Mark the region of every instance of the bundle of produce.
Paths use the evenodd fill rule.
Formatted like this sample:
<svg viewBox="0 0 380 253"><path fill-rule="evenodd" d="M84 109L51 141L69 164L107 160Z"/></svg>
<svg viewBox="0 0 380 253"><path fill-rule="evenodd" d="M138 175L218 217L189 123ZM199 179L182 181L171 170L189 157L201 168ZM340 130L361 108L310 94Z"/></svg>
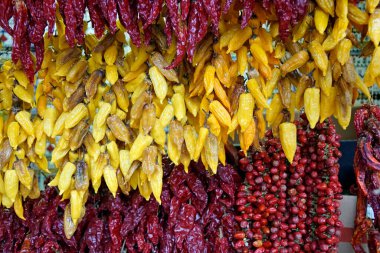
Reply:
<svg viewBox="0 0 380 253"><path fill-rule="evenodd" d="M367 84L371 86L378 75L376 71L380 57L373 57L364 82L359 77L354 68L349 52L358 43L352 35L350 23L355 17L367 15L360 10L351 15L348 11L348 1L341 1L335 6L329 1L310 5L303 21L295 27L291 41L282 42L278 23L274 20L268 28L268 20L272 20L262 8L257 7L258 15L250 19L246 27L242 30L238 12L230 10L219 22L220 37L216 40L210 30L194 49L192 64L184 59L175 70L166 68L178 55L174 37L172 43L165 34L164 16L152 27L153 41L139 47L126 39L123 28L104 35L99 41L93 33L85 36L83 46L71 46L66 39L69 35L62 19L56 19L57 35L45 39L45 52L35 91L23 69L21 62L6 62L0 71L0 108L2 112L0 144L5 158L1 176L7 175L7 191L1 191L2 205L22 210L22 197L27 197L35 179L32 168L37 168L48 174L48 162L56 168L57 173L50 185L58 187L63 200L70 198L74 205L84 207L88 190L93 188L96 193L103 179L114 196L119 188L126 194L133 188L139 188L141 194L148 200L152 192L159 203L162 190L162 156L166 154L175 165L183 164L186 172L191 161L202 161L207 171L217 174L218 163L225 164L225 149L230 137L238 136L241 148L245 152L253 145L258 148L259 138L264 138L267 122L275 138L282 131L295 133L294 114L304 108L311 128L333 114L344 128L349 124L352 105L356 98L358 89L369 95ZM291 162L296 150L290 142L284 153ZM369 42L364 55L380 52ZM52 156L47 159L45 153L47 147L52 147ZM376 16L373 16L372 23L371 29L375 29ZM81 211L72 219L76 225ZM369 33L372 40L376 38L375 33ZM322 17L324 26L320 27Z"/></svg>
<svg viewBox="0 0 380 253"><path fill-rule="evenodd" d="M146 201L136 190L127 196L118 192L114 199L105 186L99 188L98 195L91 191L84 197L88 199L85 206L86 212L80 207L68 204L68 201L61 201L56 189L52 187L47 188L38 199L32 200L28 199L24 204L25 210L24 215L27 220L20 220L13 211L6 209L0 209L0 247L5 252L119 252L123 248L130 252L233 252L232 243L236 225L233 207L238 186L241 182L239 175L230 165L219 167L217 175L213 176L206 172L201 163L192 163L189 172L185 173L182 166L174 166L168 159L164 159L164 180L163 193L161 197L161 206L153 197ZM78 224L74 224L72 218L77 212L81 212Z"/></svg>
<svg viewBox="0 0 380 253"><path fill-rule="evenodd" d="M338 178L339 167L338 160L341 155L339 149L339 137L331 120L327 120L317 124L315 128L311 129L305 115L301 115L302 119L296 122L296 135L297 141L292 145L294 150L294 157L290 164L286 158L290 146L280 145L286 142L273 137L272 131L268 131L261 150L253 152L252 157L242 157L239 162L241 170L245 172L245 180L239 188L236 203L238 212L234 219L239 223L240 228L234 235L235 240L234 247L239 252L253 252L257 253L272 252L336 252L342 227L342 223L339 219L340 212L339 205L342 190ZM293 138L286 133L280 130L280 135Z"/></svg>
<svg viewBox="0 0 380 253"><path fill-rule="evenodd" d="M356 208L355 229L352 242L355 252L365 252L362 246L363 239L368 237L368 245L371 253L379 252L380 246L380 209L379 205L380 201L379 193L380 183L379 179L380 161L380 155L379 151L380 143L380 108L375 105L364 105L356 111L354 121L355 128L358 140L354 158L354 167L356 178L356 182L358 187L357 194L358 198ZM368 205L373 210L374 216L374 221L367 217L367 209Z"/></svg>
<svg viewBox="0 0 380 253"><path fill-rule="evenodd" d="M128 32L134 44L140 47L142 33L146 44L150 42L155 31L155 24L162 22L165 28L165 33L170 43L174 34L176 38L177 57L168 68L177 67L188 53L188 59L192 59L195 47L201 42L209 29L217 36L219 32L219 21L224 18L241 18L241 27L245 28L254 12L258 15L269 12L262 17L270 17L272 21L277 21L276 14L278 15L282 37L286 38L290 33L290 27L296 25L299 20L303 18L306 13L308 1L287 1L281 0L258 2L252 1L234 0L202 0L196 1L184 0L180 1L166 0L151 1L147 0L96 0L92 1L76 0L65 1L61 0L39 0L35 1L25 0L3 0L0 6L0 26L13 36L13 51L12 58L14 62L21 60L30 79L33 80L34 64L30 52L31 44L35 46L37 59L36 70L40 68L44 54L44 36L45 30L48 26L48 36L52 35L56 19L63 21L65 25L66 37L70 46L73 47L77 44L83 45L87 24L84 20L85 11L88 10L92 25L98 38L102 36L107 28L110 33L114 34L120 29ZM15 24L12 28L8 21L13 18Z"/></svg>

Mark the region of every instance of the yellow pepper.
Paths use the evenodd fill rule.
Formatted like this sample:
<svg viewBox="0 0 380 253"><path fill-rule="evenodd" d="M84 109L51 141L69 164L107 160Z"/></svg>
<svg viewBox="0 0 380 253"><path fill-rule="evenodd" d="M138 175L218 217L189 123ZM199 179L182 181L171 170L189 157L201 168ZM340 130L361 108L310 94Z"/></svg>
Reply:
<svg viewBox="0 0 380 253"><path fill-rule="evenodd" d="M118 184L117 179L116 172L115 168L110 165L106 165L104 169L103 174L104 179L108 188L113 195L115 197L116 197L116 193L118 188Z"/></svg>
<svg viewBox="0 0 380 253"><path fill-rule="evenodd" d="M210 110L222 125L227 127L227 128L231 126L231 117L227 110L225 108L219 101L215 100L210 103L209 108Z"/></svg>
<svg viewBox="0 0 380 253"><path fill-rule="evenodd" d="M320 112L320 89L318 88L307 88L305 91L304 95L304 99L305 111L307 117L311 128L313 129L318 121L319 120Z"/></svg>
<svg viewBox="0 0 380 253"><path fill-rule="evenodd" d="M307 51L303 50L301 50L295 54L284 63L281 66L281 71L283 76L284 76L288 73L293 71L303 66L309 59L309 55Z"/></svg>
<svg viewBox="0 0 380 253"><path fill-rule="evenodd" d="M168 85L165 78L156 66L154 66L149 69L149 76L153 84L154 91L156 95L160 100L161 104L163 101L166 97L168 90Z"/></svg>
<svg viewBox="0 0 380 253"><path fill-rule="evenodd" d="M24 160L17 160L13 165L19 179L20 183L30 190L32 185L33 178L24 162Z"/></svg>
<svg viewBox="0 0 380 253"><path fill-rule="evenodd" d="M194 161L198 161L198 160L200 156L202 151L205 144L206 139L208 135L209 131L207 128L203 127L202 126L199 130L198 137L196 143L194 154Z"/></svg>
<svg viewBox="0 0 380 253"><path fill-rule="evenodd" d="M289 163L292 163L293 161L297 146L297 129L296 125L292 123L285 122L280 124L279 129L280 143L281 141L282 148Z"/></svg>
<svg viewBox="0 0 380 253"><path fill-rule="evenodd" d="M173 120L170 124L169 126L168 141L168 155L171 160L172 160L174 164L178 165L180 160L182 145L184 141L184 130L181 123L177 120Z"/></svg>
<svg viewBox="0 0 380 253"><path fill-rule="evenodd" d="M315 41L310 42L308 49L313 58L316 65L322 72L323 76L325 76L327 72L328 62L329 64L328 60L327 55L322 46L318 41L314 40Z"/></svg>
<svg viewBox="0 0 380 253"><path fill-rule="evenodd" d="M20 219L25 220L23 207L22 204L22 200L20 194L17 194L16 198L14 202L14 210L16 214Z"/></svg>
<svg viewBox="0 0 380 253"><path fill-rule="evenodd" d="M30 119L30 113L24 110L25 111L21 111L16 114L15 117L16 120L26 133L30 136L34 136L34 129L33 124Z"/></svg>
<svg viewBox="0 0 380 253"><path fill-rule="evenodd" d="M19 191L19 179L15 170L6 170L4 174L4 183L5 195L10 199L12 203L14 203L16 199L16 197Z"/></svg>
<svg viewBox="0 0 380 253"><path fill-rule="evenodd" d="M335 110L335 103L337 91L337 88L333 86L334 87L331 87L329 96L322 92L321 94L320 111L320 123L321 123L326 119L334 114Z"/></svg>
<svg viewBox="0 0 380 253"><path fill-rule="evenodd" d="M67 162L64 166L61 173L60 178L59 176L58 188L60 191L60 195L61 195L70 187L72 179L72 177L76 170L76 166L72 163L71 162Z"/></svg>
<svg viewBox="0 0 380 253"><path fill-rule="evenodd" d="M279 113L282 111L283 107L280 96L278 93L274 95L270 105L270 109L266 111L266 121L267 119L268 126L271 126L274 121Z"/></svg>
<svg viewBox="0 0 380 253"><path fill-rule="evenodd" d="M241 128L241 131L244 132L247 128L251 122L253 118L253 114L254 106L255 106L253 96L249 93L244 93L239 96L239 106L237 114L239 124Z"/></svg>
<svg viewBox="0 0 380 253"><path fill-rule="evenodd" d="M211 133L209 133L206 139L205 144L205 157L208 165L214 174L216 174L218 165L218 141L216 136Z"/></svg>
<svg viewBox="0 0 380 253"><path fill-rule="evenodd" d="M215 74L215 67L211 65L207 65L205 71L203 80L204 84L205 92L207 93L204 95L208 96L213 90Z"/></svg>
<svg viewBox="0 0 380 253"><path fill-rule="evenodd" d="M180 121L186 117L186 110L185 101L183 95L179 93L175 93L172 97L172 103L174 106L174 114L176 118Z"/></svg>
<svg viewBox="0 0 380 253"><path fill-rule="evenodd" d="M269 108L265 97L261 91L261 90L257 81L255 80L257 79L249 79L247 82L247 86L253 97L258 107L263 108Z"/></svg>
<svg viewBox="0 0 380 253"><path fill-rule="evenodd" d="M152 192L156 200L160 205L161 203L161 196L163 181L162 183L163 175L163 168L157 165L156 164L155 169L151 177L150 184Z"/></svg>
<svg viewBox="0 0 380 253"><path fill-rule="evenodd" d="M153 139L152 137L148 135L144 135L140 133L137 137L135 141L133 143L130 150L130 161L131 163L134 161L139 159L142 155L145 148L146 148L152 143Z"/></svg>

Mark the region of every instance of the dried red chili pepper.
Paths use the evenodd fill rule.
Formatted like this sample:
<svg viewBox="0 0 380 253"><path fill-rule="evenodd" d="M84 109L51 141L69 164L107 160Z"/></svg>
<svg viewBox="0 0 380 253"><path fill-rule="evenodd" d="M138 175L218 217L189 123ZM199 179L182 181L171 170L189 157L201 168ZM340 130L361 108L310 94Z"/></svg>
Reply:
<svg viewBox="0 0 380 253"><path fill-rule="evenodd" d="M370 111L373 116L378 120L380 120L380 108L378 106L374 105L373 105L371 106L370 107Z"/></svg>
<svg viewBox="0 0 380 253"><path fill-rule="evenodd" d="M151 12L151 1L147 0L137 0L137 10L139 14L139 19L140 19L145 22L146 21L149 19L149 16Z"/></svg>
<svg viewBox="0 0 380 253"><path fill-rule="evenodd" d="M0 26L3 27L4 30L12 36L13 36L13 30L9 25L9 20L13 15L13 9L12 0L2 0L4 1L0 1Z"/></svg>
<svg viewBox="0 0 380 253"><path fill-rule="evenodd" d="M30 13L30 18L28 30L29 38L32 43L36 43L42 39L44 34L47 23L44 13L44 11L43 0L39 0L35 1L27 0L26 3L28 10Z"/></svg>
<svg viewBox="0 0 380 253"><path fill-rule="evenodd" d="M76 37L76 26L77 22L75 14L75 5L78 3L74 0L67 0L67 1L64 7L64 14L66 18L65 21L66 28L65 29L65 36L67 41L70 46L70 47L74 47L76 43L75 39Z"/></svg>
<svg viewBox="0 0 380 253"><path fill-rule="evenodd" d="M22 51L21 44L24 39L26 35L28 24L28 14L27 9L25 3L21 0L17 0L15 3L15 7L16 11L14 19L14 24L15 22L14 29L13 44L12 57L12 61L16 63L20 58L23 53L26 51Z"/></svg>
<svg viewBox="0 0 380 253"><path fill-rule="evenodd" d="M224 5L223 8L223 14L226 14L229 10L230 9L233 2L233 0L226 0Z"/></svg>
<svg viewBox="0 0 380 253"><path fill-rule="evenodd" d="M170 17L174 30L175 33L177 37L177 48L176 53L177 53L176 57L170 65L165 68L167 69L171 69L176 67L181 63L184 58L186 53L187 41L187 27L182 21L179 15L177 1L175 0L166 0L166 4L168 8Z"/></svg>
<svg viewBox="0 0 380 253"><path fill-rule="evenodd" d="M161 236L160 226L158 217L153 215L152 215L148 217L147 222L147 236L150 241L153 245L157 245Z"/></svg>
<svg viewBox="0 0 380 253"><path fill-rule="evenodd" d="M181 208L179 214L178 219L174 228L174 236L175 234L177 248L180 250L183 248L183 243L186 238L193 228L196 214L196 210L193 206L188 204L184 204Z"/></svg>
<svg viewBox="0 0 380 253"><path fill-rule="evenodd" d="M170 47L172 40L172 32L173 30L170 17L167 17L165 23L164 31L167 39L167 43Z"/></svg>
<svg viewBox="0 0 380 253"><path fill-rule="evenodd" d="M202 39L206 36L208 28L207 21L208 19L206 14L205 9L201 1L197 1L196 4L196 8L198 16L198 20L199 26L198 35L196 40L196 44L197 44L202 41Z"/></svg>
<svg viewBox="0 0 380 253"><path fill-rule="evenodd" d="M254 3L256 1L252 0L244 0L243 3L243 7L242 18L241 25L242 29L246 27L248 25L248 21L249 21L252 15L253 11Z"/></svg>
<svg viewBox="0 0 380 253"><path fill-rule="evenodd" d="M379 253L380 249L380 232L378 230L372 229L369 233L368 244L369 252L372 253Z"/></svg>
<svg viewBox="0 0 380 253"><path fill-rule="evenodd" d="M139 47L141 44L140 32L138 27L137 20L137 13L135 9L131 7L129 0L118 0L116 1L117 5L120 23L127 29L132 41L135 45Z"/></svg>
<svg viewBox="0 0 380 253"><path fill-rule="evenodd" d="M199 21L197 11L196 3L192 1L190 8L189 18L188 27L188 36L187 57L190 62L192 62L192 59L195 51L198 33L199 31Z"/></svg>
<svg viewBox="0 0 380 253"><path fill-rule="evenodd" d="M89 11L90 19L92 23L92 25L95 31L95 34L97 38L101 38L103 36L105 28L105 21L101 13L100 8L96 1L89 1L87 6ZM122 23L122 17L119 13L120 20ZM125 2L123 0L119 0L118 2L123 1L121 2Z"/></svg>
<svg viewBox="0 0 380 253"><path fill-rule="evenodd" d="M103 225L104 225L102 220L98 218L97 218L90 223L85 235L85 239L87 246L90 250L91 252L95 252L99 251L99 247L100 247L102 243L103 229Z"/></svg>
<svg viewBox="0 0 380 253"><path fill-rule="evenodd" d="M116 21L117 19L117 8L115 0L107 0L107 5L108 21L110 30L112 34L116 33L117 29Z"/></svg>
<svg viewBox="0 0 380 253"><path fill-rule="evenodd" d="M358 109L357 112L354 117L354 124L355 130L357 135L360 135L364 129L364 124L366 119L367 120L369 116L369 110L363 106L363 108Z"/></svg>
<svg viewBox="0 0 380 253"><path fill-rule="evenodd" d="M360 190L362 194L365 198L368 194L368 190L366 186L365 179L366 175L365 174L364 164L362 162L360 158L359 151L355 151L354 162L354 168L356 179L357 184L359 187L359 192Z"/></svg>
<svg viewBox="0 0 380 253"><path fill-rule="evenodd" d="M153 27L149 26L145 29L143 29L144 33L144 39L145 45L149 45L150 42L152 37L152 28Z"/></svg>
<svg viewBox="0 0 380 253"><path fill-rule="evenodd" d="M114 0L98 0L98 3L100 7L101 14L104 19L106 22L107 26L112 34L114 34L115 33L117 29L116 24L116 16L114 16L117 15L116 3L114 8L109 7L112 6L114 4Z"/></svg>
<svg viewBox="0 0 380 253"><path fill-rule="evenodd" d="M85 0L75 0L74 9L76 17L76 21L77 21L75 29L75 37L77 41L77 43L81 45L84 43L84 39L83 22L85 10Z"/></svg>
<svg viewBox="0 0 380 253"><path fill-rule="evenodd" d="M108 226L110 234L112 240L113 246L115 252L119 250L122 246L122 242L123 240L120 232L122 223L122 216L118 213L115 212L111 214L108 219Z"/></svg>
<svg viewBox="0 0 380 253"><path fill-rule="evenodd" d="M50 37L53 34L55 22L56 3L55 0L44 0L43 3L44 12L43 12L48 23L48 31Z"/></svg>
<svg viewBox="0 0 380 253"><path fill-rule="evenodd" d="M190 0L182 0L181 3L181 17L183 21L186 21L187 18L189 13L189 10L191 2Z"/></svg>
<svg viewBox="0 0 380 253"><path fill-rule="evenodd" d="M207 13L210 16L211 24L212 31L216 37L219 33L218 25L219 27L219 18L220 20L221 11L220 0L202 0L203 5Z"/></svg>
<svg viewBox="0 0 380 253"><path fill-rule="evenodd" d="M180 20L178 10L177 0L166 0L166 4L169 12L169 15L173 29L176 34L177 38L179 36L178 34L180 30Z"/></svg>
<svg viewBox="0 0 380 253"><path fill-rule="evenodd" d="M153 24L153 23L159 16L161 12L163 4L164 1L162 0L155 0L157 1L153 1L153 3L151 6L150 13L147 18L143 26L144 31L149 25Z"/></svg>
<svg viewBox="0 0 380 253"><path fill-rule="evenodd" d="M355 227L354 233L352 237L351 243L355 249L355 252L365 252L361 245L362 241L362 240L369 230L370 230L372 226L372 222L370 219L366 219L356 226Z"/></svg>
<svg viewBox="0 0 380 253"><path fill-rule="evenodd" d="M36 55L36 71L40 70L42 62L43 62L44 54L44 49L45 51L44 44L44 39L41 39L39 42L35 43L34 44Z"/></svg>
<svg viewBox="0 0 380 253"><path fill-rule="evenodd" d="M361 158L362 158L367 167L373 170L380 171L380 162L374 157L373 153L372 144L373 136L367 131L363 131L362 135L359 137L358 142L358 150L359 150L361 154Z"/></svg>

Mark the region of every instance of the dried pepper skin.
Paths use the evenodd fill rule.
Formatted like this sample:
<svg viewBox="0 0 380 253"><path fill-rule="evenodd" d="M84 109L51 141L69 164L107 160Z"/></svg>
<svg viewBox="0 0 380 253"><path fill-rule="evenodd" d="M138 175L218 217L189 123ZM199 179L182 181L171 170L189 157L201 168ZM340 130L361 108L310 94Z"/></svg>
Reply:
<svg viewBox="0 0 380 253"><path fill-rule="evenodd" d="M16 11L14 19L15 19L14 23L15 23L14 29L13 40L12 61L17 62L25 52L26 51L22 51L21 44L22 42L25 38L27 32L28 22L28 17L27 8L24 2L25 1L17 1L15 4L15 9Z"/></svg>
<svg viewBox="0 0 380 253"><path fill-rule="evenodd" d="M215 36L218 36L219 32L218 26L221 13L221 7L220 0L202 0L203 5L206 10L206 11L210 18L211 24L211 29Z"/></svg>
<svg viewBox="0 0 380 253"><path fill-rule="evenodd" d="M286 0L275 0L274 3L277 15L280 21L280 36L282 40L286 41L290 34L291 34L290 27L296 24L298 20L302 20L302 18L306 15L309 2L304 0L294 1L294 2Z"/></svg>
<svg viewBox="0 0 380 253"><path fill-rule="evenodd" d="M35 70L34 67L34 63L31 56L30 49L30 43L29 39L25 38L24 38L21 43L21 51L25 53L22 58L21 56L20 58L22 65L23 63L24 70L26 73L28 77L30 82L33 83L34 79L34 74Z"/></svg>
<svg viewBox="0 0 380 253"><path fill-rule="evenodd" d="M32 2L28 0L26 3L28 9L31 15L31 19L29 23L28 34L29 38L32 43L35 43L43 38L43 35L45 30L46 22L45 18L43 14L43 2L41 1L35 1L33 4Z"/></svg>
<svg viewBox="0 0 380 253"><path fill-rule="evenodd" d="M153 3L151 6L149 15L146 18L146 20L143 26L143 28L144 30L154 22L159 16L162 9L162 6L164 1L162 0L156 0L158 1L153 1Z"/></svg>
<svg viewBox="0 0 380 253"><path fill-rule="evenodd" d="M0 2L0 26L8 33L13 36L13 29L9 26L8 22L9 20L13 15L13 11L12 0L5 0Z"/></svg>
<svg viewBox="0 0 380 253"><path fill-rule="evenodd" d="M362 239L368 236L368 243L371 248L371 252L377 252L379 246L378 231L379 218L380 209L378 205L379 198L374 192L380 186L379 177L380 160L379 162L376 147L378 140L380 126L378 116L378 107L374 105L364 105L356 111L354 119L354 124L358 140L357 147L355 151L354 162L354 168L357 186L358 186L358 199L356 207L355 230L351 243L356 252L365 252L361 245ZM371 206L375 214L375 220L374 222L366 217L367 205Z"/></svg>
<svg viewBox="0 0 380 253"><path fill-rule="evenodd" d="M196 47L198 34L199 30L199 26L201 25L199 21L199 13L197 13L197 2L192 1L190 7L189 15L188 30L188 36L187 41L188 39L187 53L187 57L190 62L192 62L193 57Z"/></svg>
<svg viewBox="0 0 380 253"><path fill-rule="evenodd" d="M251 18L254 4L255 1L253 0L245 0L243 3L243 12L242 17L241 28L244 29L248 24L249 19Z"/></svg>
<svg viewBox="0 0 380 253"><path fill-rule="evenodd" d="M48 24L48 31L50 37L53 33L55 21L55 18L56 4L55 0L43 0L44 12L45 18Z"/></svg>
<svg viewBox="0 0 380 253"><path fill-rule="evenodd" d="M187 42L187 27L182 21L179 14L178 9L177 1L173 0L166 0L166 4L168 8L171 22L173 26L174 31L177 37L177 48L176 53L177 53L176 57L172 63L168 66L165 68L170 69L177 67L180 63L181 63L184 58L186 54Z"/></svg>
<svg viewBox="0 0 380 253"><path fill-rule="evenodd" d="M172 24L170 18L170 16L168 16L165 21L165 25L164 30L166 36L167 44L170 46L172 42L172 35L173 29Z"/></svg>
<svg viewBox="0 0 380 253"><path fill-rule="evenodd" d="M102 15L101 14L100 6L98 5L97 1L88 1L88 5L87 5L89 12L91 21L93 25L95 32L95 34L97 38L101 38L105 30L105 21ZM122 16L120 14L120 20L122 20ZM119 0L121 1L123 0Z"/></svg>
<svg viewBox="0 0 380 253"><path fill-rule="evenodd" d="M176 240L176 244L177 248L181 250L183 247L182 243L186 238L193 228L195 219L196 211L194 207L190 205L183 205L179 212L178 216L178 220L179 219L174 228L174 233Z"/></svg>
<svg viewBox="0 0 380 253"><path fill-rule="evenodd" d="M110 29L112 34L116 33L117 29L116 23L117 15L117 8L116 1L118 0L107 0L107 10L109 26Z"/></svg>
<svg viewBox="0 0 380 253"><path fill-rule="evenodd" d="M207 32L207 16L205 12L205 8L201 1L196 1L196 7L198 18L199 27L198 34L197 38L196 43L197 44L202 41L202 40L205 36Z"/></svg>
<svg viewBox="0 0 380 253"><path fill-rule="evenodd" d="M71 17L65 19L66 23L65 33L66 39L70 46L73 47L76 43L75 39L76 37L75 33L76 29L77 22L75 12L74 5L76 4L75 1L76 0L68 0L65 5L64 8L64 13L65 17Z"/></svg>

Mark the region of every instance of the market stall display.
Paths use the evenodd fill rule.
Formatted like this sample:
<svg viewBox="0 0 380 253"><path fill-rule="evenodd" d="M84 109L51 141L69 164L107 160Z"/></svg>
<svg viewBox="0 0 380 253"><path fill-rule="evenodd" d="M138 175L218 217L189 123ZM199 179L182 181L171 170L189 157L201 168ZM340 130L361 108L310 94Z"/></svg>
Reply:
<svg viewBox="0 0 380 253"><path fill-rule="evenodd" d="M12 59L0 66L0 194L2 207L13 209L19 220L5 208L3 218L9 215L23 226L24 234L33 230L28 221L33 214L26 208L40 199L51 198L54 220L64 226L53 237L66 236L47 243L46 251L65 247L94 251L120 251L121 246L131 252L178 251L195 250L213 252L276 252L275 248L281 247L277 252L336 252L342 223L338 220L341 189L338 179L339 139L331 118L335 117L344 130L350 124L353 105L361 91L371 101L370 87L379 82L380 56L380 11L377 0L366 0L366 10L360 9L355 2L346 0L286 1L201 0L195 1L149 0L57 0L6 0L0 2L0 24L13 38ZM126 212L138 212L140 205L157 211L156 215L146 215L132 228L116 238L107 223L120 223ZM359 133L359 153L368 160L368 152L361 151L373 145L376 154L376 121L371 119L360 124L371 122L372 135ZM361 50L362 56L371 58L363 79L356 71L350 52L354 48ZM365 166L372 165L356 156L356 169L360 188L359 205L363 199ZM116 249L86 242L86 235L109 229L94 241L113 241ZM25 235L20 231L20 237L3 240L8 250L19 250L24 247ZM125 203L124 211L104 209L96 211L94 201ZM50 176L47 191L41 193L37 176L42 173ZM368 113L368 106L359 111L355 124ZM363 219L364 203L358 210L358 225ZM241 151L238 155L231 142L238 144ZM94 222L91 217L98 211L102 212ZM169 221L179 212L180 216L176 222ZM84 20L85 13L89 14L90 22ZM258 220L246 217L252 213ZM240 178L245 183L237 188ZM90 230L82 237L82 229ZM42 246L31 242L30 247ZM354 30L362 35L354 37ZM158 233L149 234L150 228ZM186 236L194 232L194 238Z"/></svg>

